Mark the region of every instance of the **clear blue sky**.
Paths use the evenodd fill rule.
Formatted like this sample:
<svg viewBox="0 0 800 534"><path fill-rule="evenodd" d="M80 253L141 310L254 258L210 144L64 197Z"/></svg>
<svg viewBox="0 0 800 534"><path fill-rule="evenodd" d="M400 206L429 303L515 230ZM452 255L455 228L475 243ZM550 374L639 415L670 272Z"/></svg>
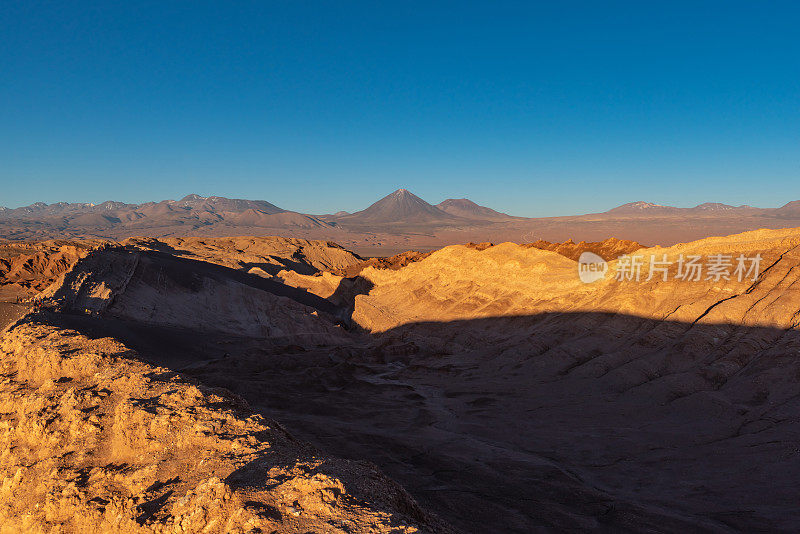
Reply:
<svg viewBox="0 0 800 534"><path fill-rule="evenodd" d="M800 5L796 2L681 1L661 2L368 2L283 0L248 2L66 2L5 2L0 14L0 205L13 207L39 201L143 201L182 197L188 193L264 199L286 208L316 213L358 209L402 186L435 203L449 197L464 197L513 214L535 216L600 211L634 199L683 206L711 201L772 207L800 198Z"/></svg>

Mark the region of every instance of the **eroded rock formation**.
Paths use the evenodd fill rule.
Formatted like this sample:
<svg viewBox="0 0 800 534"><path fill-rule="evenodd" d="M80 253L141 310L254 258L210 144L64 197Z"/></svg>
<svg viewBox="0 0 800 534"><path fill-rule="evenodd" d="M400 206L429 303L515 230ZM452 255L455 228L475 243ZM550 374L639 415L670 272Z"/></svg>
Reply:
<svg viewBox="0 0 800 534"><path fill-rule="evenodd" d="M297 242L254 243L248 238L213 241L139 241L90 249L36 297L45 304L0 339L5 381L1 393L7 446L0 458L4 491L0 504L11 529L47 530L61 524L66 532L114 526L166 531L209 525L218 531L259 528L267 532L437 530L445 528L372 467L333 459L290 438L272 419L280 421L295 435L336 456L374 462L423 505L463 532L598 531L796 531L800 524L796 480L800 470L795 437L800 434L800 359L798 269L800 262L800 230L765 230L660 248L616 241L525 246L511 243L450 246L399 265L362 264L360 259L330 244ZM582 283L575 257L585 245L610 259L605 280ZM682 258L701 257L704 265L720 253L732 262L725 276L678 277ZM759 259L758 277L733 272L739 257ZM642 261L638 278L628 270L631 254ZM649 273L650 258L666 268ZM254 272L253 262L270 267Z"/></svg>
<svg viewBox="0 0 800 534"><path fill-rule="evenodd" d="M369 463L329 459L292 438L280 425L250 412L244 402L227 391L192 384L170 370L137 361L137 354L111 338L90 339L76 332L42 324L33 317L0 337L2 380L0 384L0 409L3 413L0 458L0 524L5 532L342 532L418 532L438 529L437 523L419 509L413 500Z"/></svg>

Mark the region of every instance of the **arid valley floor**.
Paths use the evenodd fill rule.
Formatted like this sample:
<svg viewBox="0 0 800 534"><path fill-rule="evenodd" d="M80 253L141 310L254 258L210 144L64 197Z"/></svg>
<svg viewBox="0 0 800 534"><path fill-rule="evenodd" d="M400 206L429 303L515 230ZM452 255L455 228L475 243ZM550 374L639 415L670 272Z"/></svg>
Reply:
<svg viewBox="0 0 800 534"><path fill-rule="evenodd" d="M4 242L0 259L2 316L0 405L3 437L0 453L0 523L3 531L122 532L456 532L609 531L688 532L796 531L800 526L797 479L800 474L800 365L799 230L760 230L650 250L629 242L452 245L431 253L367 261L331 242L266 237ZM575 257L585 248L615 261L620 254L663 255L760 254L764 262L759 280L673 280L580 282Z"/></svg>

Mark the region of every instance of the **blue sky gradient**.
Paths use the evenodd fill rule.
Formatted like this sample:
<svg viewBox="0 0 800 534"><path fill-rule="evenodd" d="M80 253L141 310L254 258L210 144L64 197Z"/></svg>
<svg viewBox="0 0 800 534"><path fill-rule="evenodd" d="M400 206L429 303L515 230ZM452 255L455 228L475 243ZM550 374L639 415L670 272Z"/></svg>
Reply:
<svg viewBox="0 0 800 534"><path fill-rule="evenodd" d="M402 186L435 203L449 197L465 197L514 215L545 216L601 211L635 199L686 207L709 201L775 207L800 198L800 5L796 2L436 2L283 2L8 2L0 13L0 205L14 207L38 201L139 202L197 194L264 199L285 208L314 213L359 209Z"/></svg>

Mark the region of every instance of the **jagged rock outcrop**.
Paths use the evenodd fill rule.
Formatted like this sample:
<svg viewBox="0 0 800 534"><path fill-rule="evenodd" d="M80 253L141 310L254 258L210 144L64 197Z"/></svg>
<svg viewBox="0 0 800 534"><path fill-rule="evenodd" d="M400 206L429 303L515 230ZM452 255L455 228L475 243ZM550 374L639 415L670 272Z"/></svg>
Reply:
<svg viewBox="0 0 800 534"><path fill-rule="evenodd" d="M73 331L56 328L35 319L19 324L0 338L0 412L0 523L2 532L211 532L216 533L303 532L433 532L446 530L418 507L411 498L370 464L326 458L293 439L278 424L250 413L242 401L225 391L191 384L172 371L139 362L135 353L112 338L89 339Z"/></svg>
<svg viewBox="0 0 800 534"><path fill-rule="evenodd" d="M415 262L425 258L431 254L430 252L424 253L416 251L408 251L387 257L380 257L370 258L361 262L336 269L331 269L330 272L336 275L344 277L353 277L358 275L361 271L367 267L373 267L377 269L385 269L396 270Z"/></svg>
<svg viewBox="0 0 800 534"><path fill-rule="evenodd" d="M46 288L62 275L71 269L80 258L84 257L93 250L106 245L105 241L47 241L38 243L10 242L0 244L0 299L9 300L17 297L28 298Z"/></svg>

